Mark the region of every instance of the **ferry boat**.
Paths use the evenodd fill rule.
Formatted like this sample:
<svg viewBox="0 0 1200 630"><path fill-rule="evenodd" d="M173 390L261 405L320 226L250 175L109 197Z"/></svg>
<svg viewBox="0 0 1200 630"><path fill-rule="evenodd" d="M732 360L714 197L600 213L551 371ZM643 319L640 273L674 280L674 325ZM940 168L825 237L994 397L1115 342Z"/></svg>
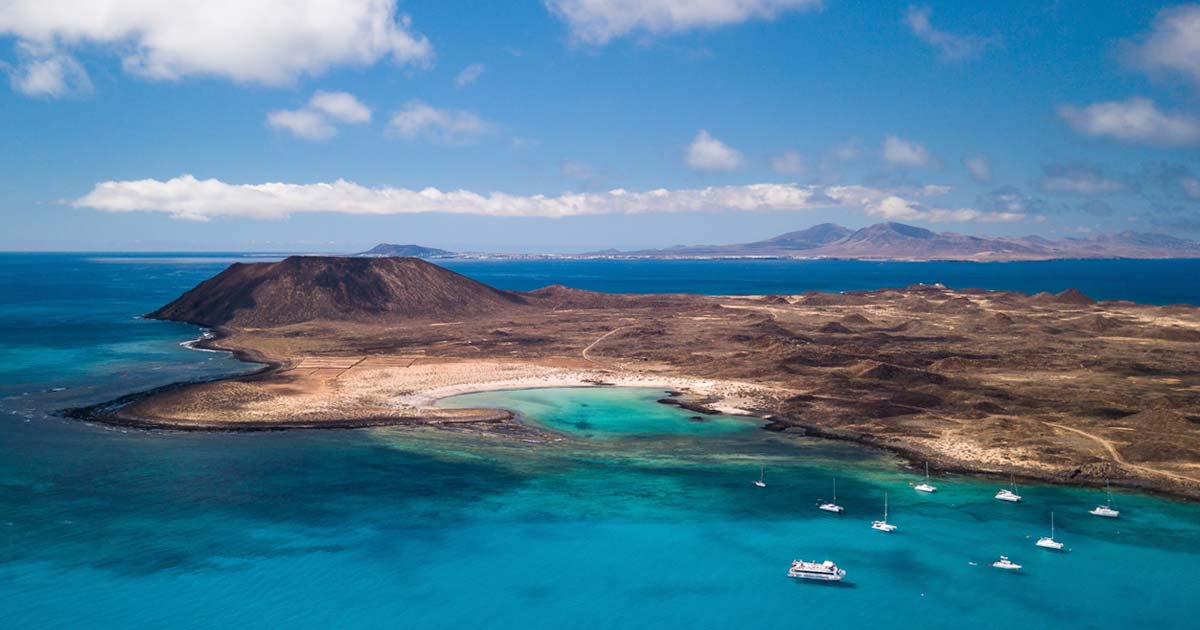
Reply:
<svg viewBox="0 0 1200 630"><path fill-rule="evenodd" d="M791 578L835 582L844 579L847 571L840 569L834 562L827 560L819 563L800 560L794 560L786 575Z"/></svg>
<svg viewBox="0 0 1200 630"><path fill-rule="evenodd" d="M914 486L914 490L921 492L932 493L937 491L937 487L929 483L929 469L927 461L925 464L925 481Z"/></svg>
<svg viewBox="0 0 1200 630"><path fill-rule="evenodd" d="M995 499L1010 502L1021 502L1022 498L1016 491L1015 481L1010 476L1010 488L1006 488L1002 489L995 494Z"/></svg>
<svg viewBox="0 0 1200 630"><path fill-rule="evenodd" d="M1108 498L1107 503L1099 506L1089 511L1090 514L1097 516L1109 518L1118 518L1120 514L1118 510L1112 508L1112 497L1110 487L1106 481L1106 490Z"/></svg>
<svg viewBox="0 0 1200 630"><path fill-rule="evenodd" d="M887 522L888 509L887 496L885 492L884 511L883 519L879 520L873 521L871 527L876 530L888 533L894 532L897 528L897 526Z"/></svg>
<svg viewBox="0 0 1200 630"><path fill-rule="evenodd" d="M1006 556L1001 555L998 561L992 563L991 566L995 568L1006 570L1020 570L1022 566L1013 562Z"/></svg>
<svg viewBox="0 0 1200 630"><path fill-rule="evenodd" d="M1041 536L1035 544L1040 547L1055 550L1062 550L1064 546L1062 542L1056 541L1054 538L1054 515L1052 511L1051 516L1051 527L1050 536Z"/></svg>
<svg viewBox="0 0 1200 630"><path fill-rule="evenodd" d="M839 514L844 511L844 507L837 504L836 501L836 476L833 479L832 501L822 503L818 505L818 509L825 511Z"/></svg>
<svg viewBox="0 0 1200 630"><path fill-rule="evenodd" d="M754 485L761 488L765 488L767 485L764 479L765 468L760 466L760 477L758 480L754 481Z"/></svg>

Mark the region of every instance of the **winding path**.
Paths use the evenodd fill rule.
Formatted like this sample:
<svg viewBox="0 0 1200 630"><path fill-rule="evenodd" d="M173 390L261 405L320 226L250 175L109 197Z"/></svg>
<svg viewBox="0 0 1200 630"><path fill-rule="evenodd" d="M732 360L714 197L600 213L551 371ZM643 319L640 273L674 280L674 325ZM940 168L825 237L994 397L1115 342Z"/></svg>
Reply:
<svg viewBox="0 0 1200 630"><path fill-rule="evenodd" d="M590 362L600 365L600 363L589 357L588 352L605 339L610 336L628 327L629 326L620 326L600 336L585 348L582 350L581 354L582 358Z"/></svg>
<svg viewBox="0 0 1200 630"><path fill-rule="evenodd" d="M1119 465L1145 472L1169 477L1181 481L1193 483L1200 483L1200 479L1128 462L1110 440L1095 434L1061 424L1050 422L1044 422L1049 426L1074 433L1090 439L1100 444L1110 455L1113 460Z"/></svg>

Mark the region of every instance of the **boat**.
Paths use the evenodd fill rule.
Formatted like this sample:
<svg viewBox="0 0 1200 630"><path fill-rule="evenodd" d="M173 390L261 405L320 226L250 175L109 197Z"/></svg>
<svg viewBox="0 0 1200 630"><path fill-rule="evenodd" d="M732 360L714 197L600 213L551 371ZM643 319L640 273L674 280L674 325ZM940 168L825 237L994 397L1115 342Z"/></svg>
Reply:
<svg viewBox="0 0 1200 630"><path fill-rule="evenodd" d="M1121 513L1117 510L1112 508L1113 501L1112 500L1111 489L1107 481L1106 484L1106 490L1108 499L1107 503L1096 507L1089 511L1090 514L1097 516L1109 518L1118 518Z"/></svg>
<svg viewBox="0 0 1200 630"><path fill-rule="evenodd" d="M843 580L847 571L840 569L834 562L827 560L819 563L800 560L794 560L786 575L791 578L834 582Z"/></svg>
<svg viewBox="0 0 1200 630"><path fill-rule="evenodd" d="M992 567L1005 570L1020 570L1022 566L1011 561L1007 556L1001 555L998 561L991 563Z"/></svg>
<svg viewBox="0 0 1200 630"><path fill-rule="evenodd" d="M844 507L837 504L836 501L836 476L833 479L833 497L831 501L822 503L818 505L818 509L829 512L836 513L840 513L844 512Z"/></svg>
<svg viewBox="0 0 1200 630"><path fill-rule="evenodd" d="M754 481L754 485L761 488L765 488L767 485L764 479L764 471L765 473L764 467L760 467L760 477L758 480Z"/></svg>
<svg viewBox="0 0 1200 630"><path fill-rule="evenodd" d="M1022 501L1022 497L1016 492L1015 480L1010 476L1010 488L1006 488L1002 489L995 494L995 499L1014 503Z"/></svg>
<svg viewBox="0 0 1200 630"><path fill-rule="evenodd" d="M883 519L879 520L873 521L871 527L876 530L888 533L894 532L897 528L897 526L887 522L888 510L887 494L885 492L884 510Z"/></svg>
<svg viewBox="0 0 1200 630"><path fill-rule="evenodd" d="M1062 550L1064 545L1060 542L1054 539L1054 532L1055 528L1054 523L1054 515L1052 511L1051 516L1051 528L1050 535L1041 537L1038 540L1035 544L1040 547L1056 550Z"/></svg>
<svg viewBox="0 0 1200 630"><path fill-rule="evenodd" d="M925 481L914 486L914 490L921 492L932 493L937 491L937 487L929 483L929 469L927 461L925 464Z"/></svg>

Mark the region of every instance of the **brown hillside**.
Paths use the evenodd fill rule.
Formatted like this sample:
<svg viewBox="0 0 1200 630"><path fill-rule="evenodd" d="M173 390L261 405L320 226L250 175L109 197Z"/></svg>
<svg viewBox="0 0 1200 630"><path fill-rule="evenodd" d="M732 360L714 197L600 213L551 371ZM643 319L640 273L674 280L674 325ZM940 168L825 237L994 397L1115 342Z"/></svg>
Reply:
<svg viewBox="0 0 1200 630"><path fill-rule="evenodd" d="M282 325L319 319L338 320L392 319L448 320L529 308L527 297L518 293L498 290L449 270L415 258L358 258L295 256L274 263L237 263L185 293L176 300L149 314L149 318L183 321L208 326L236 325L253 327Z"/></svg>

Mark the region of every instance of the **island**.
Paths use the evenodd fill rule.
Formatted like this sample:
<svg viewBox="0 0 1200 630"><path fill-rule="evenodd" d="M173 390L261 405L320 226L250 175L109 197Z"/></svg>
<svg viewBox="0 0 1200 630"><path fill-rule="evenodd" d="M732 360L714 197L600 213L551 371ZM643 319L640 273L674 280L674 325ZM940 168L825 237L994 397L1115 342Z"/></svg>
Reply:
<svg viewBox="0 0 1200 630"><path fill-rule="evenodd" d="M556 438L500 410L445 409L434 404L441 398L470 391L557 386L645 386L670 390L664 401L701 412L721 412L761 418L762 428L782 436L820 436L883 448L939 470L995 474L1082 485L1116 484L1183 496L1200 496L1200 309L1189 306L1149 306L1120 301L1098 302L1077 291L1038 295L930 285L828 294L740 296L603 294L555 285L526 293L496 289L421 259L296 256L272 263L237 263L147 316L194 324L214 331L201 346L227 350L267 366L256 374L174 387L77 412L90 420L136 427L196 430L265 430L393 425L478 432L483 440L516 437L535 443Z"/></svg>

